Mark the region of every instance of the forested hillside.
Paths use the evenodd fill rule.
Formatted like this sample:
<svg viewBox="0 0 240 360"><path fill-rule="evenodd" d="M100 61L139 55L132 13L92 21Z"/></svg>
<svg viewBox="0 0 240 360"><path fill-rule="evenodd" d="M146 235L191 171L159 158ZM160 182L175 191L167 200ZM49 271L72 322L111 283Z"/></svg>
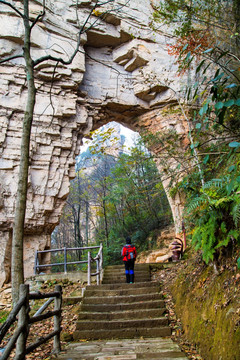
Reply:
<svg viewBox="0 0 240 360"><path fill-rule="evenodd" d="M107 130L103 130L94 135L90 146L79 156L77 166L77 177L72 181L70 192L61 222L53 235L52 240L54 246L84 246L94 243L103 243L105 255L105 264L114 264L121 261L120 251L126 237L130 234L139 251L154 248L157 232L172 222L171 211L155 164L152 156L140 140L130 147L124 146L114 134L114 127Z"/></svg>
<svg viewBox="0 0 240 360"><path fill-rule="evenodd" d="M175 1L168 0L155 7L155 18L168 24L174 24L171 40L168 45L169 53L174 56L179 66L178 76L187 73L192 84L185 87L185 105L187 109L185 114L189 121L189 150L184 153L185 161L191 162L192 169L172 186L170 191L173 197L178 191L183 192L186 199L185 212L184 216L187 228L189 240L196 250L201 250L203 261L207 263L213 261L217 264L226 255L239 245L240 199L240 154L240 75L239 44L240 6L238 1L193 1L189 3L183 0ZM240 267L240 258L237 263ZM184 157L178 161L184 161Z"/></svg>
<svg viewBox="0 0 240 360"><path fill-rule="evenodd" d="M169 53L176 58L179 68L179 76L186 72L193 83L185 88L185 101L186 117L189 121L189 150L178 161L191 160L192 169L172 186L170 191L173 198L179 190L185 197L184 219L187 230L187 237L190 244L185 254L183 263L169 274L163 273L167 291L172 294L178 316L183 322L175 327L195 343L204 359L238 359L240 355L239 350L240 333L239 315L240 221L240 77L240 5L239 1L203 1L166 0L156 7L155 18L170 24L176 24L172 34L173 38L169 45ZM168 147L173 138L167 139Z"/></svg>

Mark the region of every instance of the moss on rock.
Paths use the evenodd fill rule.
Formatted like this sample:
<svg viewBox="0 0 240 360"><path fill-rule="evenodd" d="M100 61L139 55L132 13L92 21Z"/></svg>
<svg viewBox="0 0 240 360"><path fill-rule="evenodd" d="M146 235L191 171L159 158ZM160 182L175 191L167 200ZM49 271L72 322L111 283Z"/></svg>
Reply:
<svg viewBox="0 0 240 360"><path fill-rule="evenodd" d="M178 275L173 284L171 289L176 305L176 312L181 319L186 337L197 345L203 358L207 360L235 360L240 359L240 306L239 302L240 294L238 277L236 277L236 268L230 268L222 270L218 275L215 274L212 266L204 267L198 272L193 264L188 264Z"/></svg>

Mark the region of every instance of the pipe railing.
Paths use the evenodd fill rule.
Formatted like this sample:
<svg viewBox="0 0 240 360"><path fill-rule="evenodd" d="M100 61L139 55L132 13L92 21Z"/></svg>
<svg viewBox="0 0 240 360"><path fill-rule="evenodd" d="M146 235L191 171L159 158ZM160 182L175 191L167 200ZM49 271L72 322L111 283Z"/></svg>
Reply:
<svg viewBox="0 0 240 360"><path fill-rule="evenodd" d="M34 270L35 275L39 273L40 269L48 267L61 266L63 266L64 270L64 273L67 273L67 265L83 264L87 263L88 265L88 260L76 261L67 262L67 253L71 251L80 251L98 249L102 248L102 244L99 246L79 247L73 248L69 248L65 247L60 249L52 249L40 251L36 251L35 255L35 259ZM63 252L64 254L64 262L45 264L40 264L39 261L39 254L54 253L56 252Z"/></svg>
<svg viewBox="0 0 240 360"><path fill-rule="evenodd" d="M103 259L103 248L102 243L99 248L99 251L97 255L93 258L90 251L88 253L88 285L91 285L91 277L93 276L97 276L97 285L99 285L101 280L102 280ZM93 263L96 262L96 271L95 273L91 273L92 267L91 268L91 263Z"/></svg>

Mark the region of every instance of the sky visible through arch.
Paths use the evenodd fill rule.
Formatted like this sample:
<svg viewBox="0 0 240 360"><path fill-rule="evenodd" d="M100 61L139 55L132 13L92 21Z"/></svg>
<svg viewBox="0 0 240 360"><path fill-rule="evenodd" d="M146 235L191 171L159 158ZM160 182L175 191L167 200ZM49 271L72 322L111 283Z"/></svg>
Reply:
<svg viewBox="0 0 240 360"><path fill-rule="evenodd" d="M100 131L103 127L106 131L107 128L113 128L116 130L113 134L113 136L119 137L119 142L122 135L123 137L124 135L125 139L124 146L127 152L127 149L133 147L136 143L140 136L138 133L131 130L118 123L114 122L111 122L106 125L99 129ZM80 148L80 154L81 154L87 150L89 146L91 146L92 141L88 139L84 138L83 140L83 144Z"/></svg>

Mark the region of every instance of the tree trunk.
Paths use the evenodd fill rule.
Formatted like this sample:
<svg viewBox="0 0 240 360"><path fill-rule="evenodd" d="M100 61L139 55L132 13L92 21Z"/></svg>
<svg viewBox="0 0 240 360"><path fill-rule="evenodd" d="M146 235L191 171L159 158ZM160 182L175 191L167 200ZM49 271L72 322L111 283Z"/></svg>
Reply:
<svg viewBox="0 0 240 360"><path fill-rule="evenodd" d="M236 35L236 51L238 58L240 54L239 49L240 51L240 35L239 37L240 31L240 5L239 0L234 0L233 5L233 9L235 21L235 32L239 35Z"/></svg>
<svg viewBox="0 0 240 360"><path fill-rule="evenodd" d="M12 282L12 300L14 305L18 301L19 295L19 286L24 283L23 254L24 224L26 208L28 179L29 153L31 130L36 94L34 79L34 75L33 64L30 53L30 37L31 31L29 21L29 17L28 0L24 0L24 13L25 17L24 22L25 31L24 46L24 57L26 66L25 70L27 79L28 93L27 102L24 116L22 134L20 160L17 196L16 203L14 224L12 246L12 268L11 272Z"/></svg>
<svg viewBox="0 0 240 360"><path fill-rule="evenodd" d="M108 248L109 244L109 238L108 240L109 236L108 227L107 214L106 207L106 203L105 198L102 203L103 210L104 216L105 233L106 239L106 245Z"/></svg>
<svg viewBox="0 0 240 360"><path fill-rule="evenodd" d="M85 213L86 217L86 246L88 246L89 229L89 204L87 200L86 203L86 215Z"/></svg>

